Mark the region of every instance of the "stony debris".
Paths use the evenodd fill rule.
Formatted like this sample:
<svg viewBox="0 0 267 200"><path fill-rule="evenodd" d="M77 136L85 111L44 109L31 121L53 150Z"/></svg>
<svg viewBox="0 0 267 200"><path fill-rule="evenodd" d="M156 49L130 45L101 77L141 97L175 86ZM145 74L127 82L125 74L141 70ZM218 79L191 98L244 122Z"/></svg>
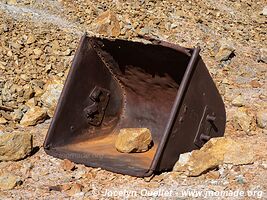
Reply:
<svg viewBox="0 0 267 200"><path fill-rule="evenodd" d="M121 129L117 137L115 144L116 149L120 152L124 153L137 152L144 152L148 150L151 144L152 140L152 136L150 130L146 128L123 128L125 129Z"/></svg>
<svg viewBox="0 0 267 200"><path fill-rule="evenodd" d="M7 122L7 121L4 117L0 117L0 124L6 124Z"/></svg>
<svg viewBox="0 0 267 200"><path fill-rule="evenodd" d="M29 107L29 108L34 107L37 105L37 102L35 98L32 98L28 100L25 104L25 105Z"/></svg>
<svg viewBox="0 0 267 200"><path fill-rule="evenodd" d="M49 186L48 190L49 188L49 191L61 191L59 192L64 191L66 191L71 189L71 184L63 184L65 185L61 185Z"/></svg>
<svg viewBox="0 0 267 200"><path fill-rule="evenodd" d="M77 195L82 192L83 186L81 184L77 183L69 183L67 184L51 186L49 187L49 191L56 191L65 192L69 195L67 196L79 196L81 195Z"/></svg>
<svg viewBox="0 0 267 200"><path fill-rule="evenodd" d="M215 59L218 61L227 61L233 54L235 50L235 47L234 49L233 44L229 43L223 42L219 49L217 55L216 53Z"/></svg>
<svg viewBox="0 0 267 200"><path fill-rule="evenodd" d="M240 107L245 105L245 100L242 95L238 95L237 97L233 99L232 104L233 105L235 106Z"/></svg>
<svg viewBox="0 0 267 200"><path fill-rule="evenodd" d="M266 63L267 63L267 48L261 48L260 50L259 61Z"/></svg>
<svg viewBox="0 0 267 200"><path fill-rule="evenodd" d="M7 106L1 105L0 106L0 110L7 111L13 111L13 108Z"/></svg>
<svg viewBox="0 0 267 200"><path fill-rule="evenodd" d="M72 196L76 195L76 194L81 192L83 187L81 184L77 183L74 183L70 186L72 187L68 190L67 191L67 192L69 196Z"/></svg>
<svg viewBox="0 0 267 200"><path fill-rule="evenodd" d="M9 161L22 159L26 157L32 150L33 146L33 142L32 135L27 133L16 131L11 132L13 133L4 133L0 134L0 161Z"/></svg>
<svg viewBox="0 0 267 200"><path fill-rule="evenodd" d="M42 103L44 107L48 109L47 113L49 117L53 117L54 112L59 98L62 90L63 89L63 85L61 81L59 80L54 80L50 82L45 86L45 90L44 94L40 97Z"/></svg>
<svg viewBox="0 0 267 200"><path fill-rule="evenodd" d="M10 5L16 5L18 3L17 0L7 0L6 3Z"/></svg>
<svg viewBox="0 0 267 200"><path fill-rule="evenodd" d="M211 171L207 172L206 177L208 179L216 179L220 178L220 172L216 170Z"/></svg>
<svg viewBox="0 0 267 200"><path fill-rule="evenodd" d="M14 175L7 173L3 173L5 174L0 174L0 189L3 190L10 190L14 188L18 185L20 185L22 181L21 182L20 178Z"/></svg>
<svg viewBox="0 0 267 200"><path fill-rule="evenodd" d="M49 186L48 189L50 191L64 191L63 188L63 186L59 185L54 185L56 186L52 185L54 186Z"/></svg>
<svg viewBox="0 0 267 200"><path fill-rule="evenodd" d="M39 106L33 106L25 113L20 122L21 125L26 126L33 126L44 121L45 120L47 116L47 112L46 109L38 107Z"/></svg>
<svg viewBox="0 0 267 200"><path fill-rule="evenodd" d="M117 18L116 14L110 11L105 11L107 12L102 13L96 20L95 28L97 33L104 35L115 37L120 35L120 24Z"/></svg>
<svg viewBox="0 0 267 200"><path fill-rule="evenodd" d="M192 153L191 152L187 152L187 153L180 154L178 161L176 162L173 168L174 171L178 171L182 172L186 171L187 167L188 167L188 163Z"/></svg>
<svg viewBox="0 0 267 200"><path fill-rule="evenodd" d="M254 88L260 88L261 86L261 84L256 80L252 80L250 83L250 85Z"/></svg>
<svg viewBox="0 0 267 200"><path fill-rule="evenodd" d="M267 110L265 109L266 110L260 111L258 112L256 116L257 124L260 128L267 128Z"/></svg>
<svg viewBox="0 0 267 200"><path fill-rule="evenodd" d="M29 34L27 37L26 44L31 45L31 44L36 42L36 38L34 34Z"/></svg>
<svg viewBox="0 0 267 200"><path fill-rule="evenodd" d="M191 153L182 154L177 162L174 167L172 171L182 172L188 176L198 176L206 172L211 169L217 168L224 163L228 164L239 165L249 164L253 163L254 159L254 155L252 149L248 146L231 139L222 137L223 138L213 138L204 145L200 150L196 150Z"/></svg>
<svg viewBox="0 0 267 200"><path fill-rule="evenodd" d="M234 114L233 115L233 123L234 127L238 130L242 130L248 133L252 130L253 126L252 124L254 120L254 118L248 114L247 110L243 108L238 108Z"/></svg>
<svg viewBox="0 0 267 200"><path fill-rule="evenodd" d="M22 119L24 113L23 113L21 109L17 109L13 111L15 112L12 113L12 119L13 121L18 122Z"/></svg>
<svg viewBox="0 0 267 200"><path fill-rule="evenodd" d="M71 171L75 169L75 164L69 160L65 159L64 159L61 164L61 167L66 171Z"/></svg>
<svg viewBox="0 0 267 200"><path fill-rule="evenodd" d="M261 14L265 16L267 16L267 6L265 6L262 11Z"/></svg>

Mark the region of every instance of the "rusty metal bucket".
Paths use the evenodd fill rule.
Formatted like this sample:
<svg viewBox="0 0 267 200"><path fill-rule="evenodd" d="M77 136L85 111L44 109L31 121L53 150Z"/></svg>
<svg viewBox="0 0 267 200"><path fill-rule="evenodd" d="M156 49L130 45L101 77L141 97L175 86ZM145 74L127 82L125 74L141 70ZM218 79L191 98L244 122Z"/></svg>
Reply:
<svg viewBox="0 0 267 200"><path fill-rule="evenodd" d="M180 154L200 147L212 137L218 137L224 134L226 118L224 104L212 79L203 61L199 55L200 48L189 49L158 40L152 40L153 44L146 44L138 42L128 41L118 39L114 40L91 37L84 35L81 40L57 107L54 117L44 143L45 150L49 155L94 167L98 167L115 172L139 177L150 176L151 174L172 169ZM142 153L131 153L127 154L118 152L114 146L116 137L120 128L138 128L144 127L151 129L154 145L149 151Z"/></svg>

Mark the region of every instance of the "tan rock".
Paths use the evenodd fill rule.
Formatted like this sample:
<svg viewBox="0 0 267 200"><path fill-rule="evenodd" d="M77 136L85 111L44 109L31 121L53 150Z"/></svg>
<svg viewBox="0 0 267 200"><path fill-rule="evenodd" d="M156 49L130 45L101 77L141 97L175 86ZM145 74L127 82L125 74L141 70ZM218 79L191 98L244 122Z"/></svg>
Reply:
<svg viewBox="0 0 267 200"><path fill-rule="evenodd" d="M267 63L267 48L263 48L261 49L260 50L260 59L259 60L265 63Z"/></svg>
<svg viewBox="0 0 267 200"><path fill-rule="evenodd" d="M185 161L181 163L180 159L178 160L173 169L173 171L179 172L183 172L189 176L198 176L207 171L216 168L223 163L237 165L248 164L253 163L254 159L254 155L252 149L248 146L228 138L220 137L222 138L213 138L206 143L200 150L194 150L191 155L187 153L187 157Z"/></svg>
<svg viewBox="0 0 267 200"><path fill-rule="evenodd" d="M237 109L233 116L233 123L234 127L238 130L242 130L248 133L251 131L252 127L253 117L247 114L247 110L244 108L242 107Z"/></svg>
<svg viewBox="0 0 267 200"><path fill-rule="evenodd" d="M35 42L36 40L36 39L35 35L31 34L30 34L27 39L26 44L31 44Z"/></svg>
<svg viewBox="0 0 267 200"><path fill-rule="evenodd" d="M5 118L7 121L11 121L12 120L12 116L7 112L2 111L0 112L1 114L3 119L3 123Z"/></svg>
<svg viewBox="0 0 267 200"><path fill-rule="evenodd" d="M223 42L219 49L218 53L216 54L215 59L218 61L225 61L229 59L232 53L234 53L234 49L235 50L232 44L224 42Z"/></svg>
<svg viewBox="0 0 267 200"><path fill-rule="evenodd" d="M31 107L24 115L20 122L21 125L26 126L33 126L39 123L44 121L47 115L47 111L44 109L37 106L33 106L35 107Z"/></svg>
<svg viewBox="0 0 267 200"><path fill-rule="evenodd" d="M243 95L238 95L237 97L233 99L232 104L233 105L239 107L244 106L245 105L245 101L243 97L241 96Z"/></svg>
<svg viewBox="0 0 267 200"><path fill-rule="evenodd" d="M23 112L19 109L18 109L14 110L14 112L12 114L12 120L18 122L22 119L23 115Z"/></svg>
<svg viewBox="0 0 267 200"><path fill-rule="evenodd" d="M35 49L33 49L33 53L38 56L40 56L43 52L41 49L37 48Z"/></svg>
<svg viewBox="0 0 267 200"><path fill-rule="evenodd" d="M267 16L267 6L265 6L262 11L261 14L265 16Z"/></svg>
<svg viewBox="0 0 267 200"><path fill-rule="evenodd" d="M71 185L69 184L63 184L65 185L61 185L61 191L67 191L67 190L71 189Z"/></svg>
<svg viewBox="0 0 267 200"><path fill-rule="evenodd" d="M206 176L207 179L218 179L220 177L220 173L217 171L211 171L207 173Z"/></svg>
<svg viewBox="0 0 267 200"><path fill-rule="evenodd" d="M250 83L250 84L253 88L257 88L261 87L261 84L256 80L252 80Z"/></svg>
<svg viewBox="0 0 267 200"><path fill-rule="evenodd" d="M71 187L67 192L69 196L73 196L78 193L82 191L83 186L82 185L78 183L75 183L71 185Z"/></svg>
<svg viewBox="0 0 267 200"><path fill-rule="evenodd" d="M135 152L144 152L148 150L151 144L152 140L152 138L150 130L146 128L123 128L125 129L121 129L117 137L115 144L116 149L120 152L126 153Z"/></svg>
<svg viewBox="0 0 267 200"><path fill-rule="evenodd" d="M55 40L51 42L51 46L53 51L55 52L59 50L60 49L60 45L58 41L59 40Z"/></svg>
<svg viewBox="0 0 267 200"><path fill-rule="evenodd" d="M54 80L52 81L46 85L44 94L40 97L41 99L42 104L43 102L44 107L48 109L48 113L47 111L49 117L53 117L54 112L59 98L62 90L63 88L63 84L60 82L62 81Z"/></svg>
<svg viewBox="0 0 267 200"><path fill-rule="evenodd" d="M27 156L32 150L32 135L27 133L15 131L12 133L6 133L0 134L0 161L4 161L17 160L21 159Z"/></svg>
<svg viewBox="0 0 267 200"><path fill-rule="evenodd" d="M17 176L10 174L6 173L1 175L0 176L0 189L3 190L10 190L16 187L21 181Z"/></svg>
<svg viewBox="0 0 267 200"><path fill-rule="evenodd" d="M0 117L0 124L6 124L7 122L7 121L4 117Z"/></svg>
<svg viewBox="0 0 267 200"><path fill-rule="evenodd" d="M61 164L61 167L66 171L70 171L75 169L75 164L69 160L65 159L64 159Z"/></svg>
<svg viewBox="0 0 267 200"><path fill-rule="evenodd" d="M32 98L28 100L25 104L25 105L29 107L33 107L37 105L37 102L35 98Z"/></svg>
<svg viewBox="0 0 267 200"><path fill-rule="evenodd" d="M17 4L17 0L7 0L7 4L12 5L16 5Z"/></svg>
<svg viewBox="0 0 267 200"><path fill-rule="evenodd" d="M258 127L262 128L266 128L267 126L267 110L262 110L264 111L259 111L256 116L257 120L257 123Z"/></svg>
<svg viewBox="0 0 267 200"><path fill-rule="evenodd" d="M232 145L230 145L225 153L224 158L224 163L227 164L239 165L250 164L254 162L254 156L253 150L249 145L245 145L236 141L234 141L233 140Z"/></svg>
<svg viewBox="0 0 267 200"><path fill-rule="evenodd" d="M120 35L120 25L118 20L116 14L110 11L107 11L103 13L96 19L96 24L95 24L97 32L104 35L116 37Z"/></svg>
<svg viewBox="0 0 267 200"><path fill-rule="evenodd" d="M41 87L36 86L33 88L35 95L33 96L38 97L42 96L44 92L43 89L39 88Z"/></svg>
<svg viewBox="0 0 267 200"><path fill-rule="evenodd" d="M27 100L33 97L34 95L34 91L31 86L25 85L24 88L24 92L23 97L26 101Z"/></svg>

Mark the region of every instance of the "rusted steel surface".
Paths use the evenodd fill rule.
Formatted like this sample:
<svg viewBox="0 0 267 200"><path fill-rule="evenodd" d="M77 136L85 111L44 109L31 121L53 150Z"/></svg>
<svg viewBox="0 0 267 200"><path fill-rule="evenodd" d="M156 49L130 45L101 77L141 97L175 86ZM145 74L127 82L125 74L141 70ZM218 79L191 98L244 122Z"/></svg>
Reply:
<svg viewBox="0 0 267 200"><path fill-rule="evenodd" d="M225 128L225 111L223 102L199 54L199 49L188 49L162 41L152 41L152 44L145 44L137 42L89 37L85 35L81 40L62 93L53 119L44 144L45 150L48 154L61 158L66 158L75 162L84 164L88 166L99 167L115 172L137 176L149 176L153 173L171 169L180 154L200 147L212 137L222 136ZM115 150L115 138L121 128L143 128L149 128L152 133L154 145L148 152L140 153L123 154Z"/></svg>

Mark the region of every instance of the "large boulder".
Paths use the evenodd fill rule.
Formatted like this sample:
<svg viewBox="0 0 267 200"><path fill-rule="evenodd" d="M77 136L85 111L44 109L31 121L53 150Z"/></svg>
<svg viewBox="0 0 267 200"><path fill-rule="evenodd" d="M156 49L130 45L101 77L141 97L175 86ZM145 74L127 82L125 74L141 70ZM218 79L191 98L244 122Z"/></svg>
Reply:
<svg viewBox="0 0 267 200"><path fill-rule="evenodd" d="M254 159L254 155L252 150L250 147L232 139L228 138L220 137L222 138L213 138L206 143L200 150L195 150L190 153L182 154L179 159L174 166L173 171L181 172L189 176L198 176L207 171L218 167L222 164L227 164L240 165L253 163Z"/></svg>
<svg viewBox="0 0 267 200"><path fill-rule="evenodd" d="M0 133L0 161L12 161L22 159L26 157L32 150L33 146L33 142L32 135L27 133L16 131L15 131L11 133Z"/></svg>

